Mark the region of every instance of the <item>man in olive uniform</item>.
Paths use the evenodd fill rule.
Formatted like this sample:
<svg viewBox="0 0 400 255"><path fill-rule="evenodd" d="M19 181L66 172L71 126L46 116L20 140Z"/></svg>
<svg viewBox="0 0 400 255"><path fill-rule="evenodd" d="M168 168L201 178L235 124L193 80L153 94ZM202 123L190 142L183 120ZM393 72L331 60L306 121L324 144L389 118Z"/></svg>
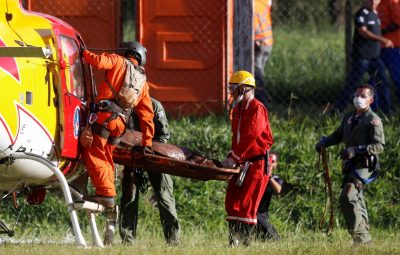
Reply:
<svg viewBox="0 0 400 255"><path fill-rule="evenodd" d="M344 177L339 201L346 223L348 231L352 237L355 244L367 244L371 242L370 228L368 220L367 208L364 199L363 190L368 183L374 180L377 176L379 168L379 163L378 154L382 153L384 149L384 133L381 119L369 108L374 99L374 88L367 83L358 87L354 95L353 102L356 110L345 115L339 127L328 137L323 137L317 144L315 148L319 153L322 147L327 147L344 142L345 146L341 154L343 161L343 171Z"/></svg>
<svg viewBox="0 0 400 255"><path fill-rule="evenodd" d="M145 193L144 187L147 188L145 183L147 178L144 177L143 169L133 169L125 167L123 171L121 206L120 229L121 238L123 243L132 243L136 237L138 218L138 210L139 190ZM168 244L177 245L180 243L179 238L180 227L178 222L173 193L173 181L169 175L161 173L148 172L149 179L154 192L154 196L157 202L165 239ZM155 132L153 141L166 143L170 137L170 133L166 116L164 109L159 101L151 97L152 105L153 103ZM140 131L139 120L134 112L127 123L127 128Z"/></svg>

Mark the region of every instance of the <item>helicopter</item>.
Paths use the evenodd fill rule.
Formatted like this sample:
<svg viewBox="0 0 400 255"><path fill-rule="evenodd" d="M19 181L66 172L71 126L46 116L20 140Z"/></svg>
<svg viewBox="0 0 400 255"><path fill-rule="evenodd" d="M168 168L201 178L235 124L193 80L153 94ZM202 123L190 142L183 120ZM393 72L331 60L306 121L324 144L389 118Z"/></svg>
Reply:
<svg viewBox="0 0 400 255"><path fill-rule="evenodd" d="M82 209L88 210L90 227L94 246L104 247L96 226L95 213L102 212L106 209L98 204L82 200L82 194L70 184L87 173L80 154L79 136L86 124L90 107L96 95L96 89L92 67L81 57L81 52L86 46L79 32L62 20L46 14L24 10L20 0L5 0L0 5L0 88L2 92L0 96L0 195L0 201L17 193L25 194L27 202L31 204L39 204L44 201L47 189L61 186L71 221L77 245L86 247L86 242L81 232L76 211ZM209 160L188 149L168 144L154 143L154 151L159 155L147 155L136 160L132 154L132 148L140 144L139 135L133 131L127 131L113 157L115 163L134 167L141 166L150 171L162 171L173 175L202 180L227 180L239 172L239 169L224 169L216 160ZM0 219L0 234L14 235L13 231ZM78 199L73 200L72 195Z"/></svg>
<svg viewBox="0 0 400 255"><path fill-rule="evenodd" d="M1 90L0 99L0 192L6 193L2 199L16 192L27 192L27 202L34 204L39 204L45 199L46 189L61 185L71 219L77 244L87 246L78 223L76 212L68 183L79 177L86 170L80 158L78 140L80 130L84 124L87 106L92 96L94 84L91 67L83 62L80 56L80 48L84 43L78 31L60 19L45 14L24 10L19 0L5 0L0 5L0 86ZM1 231L11 236L13 232L1 221Z"/></svg>

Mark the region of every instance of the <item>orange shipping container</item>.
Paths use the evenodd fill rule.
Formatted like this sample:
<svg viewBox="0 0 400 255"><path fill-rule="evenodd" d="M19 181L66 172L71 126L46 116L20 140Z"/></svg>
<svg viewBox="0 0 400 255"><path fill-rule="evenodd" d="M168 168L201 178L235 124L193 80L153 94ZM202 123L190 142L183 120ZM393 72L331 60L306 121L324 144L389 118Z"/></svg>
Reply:
<svg viewBox="0 0 400 255"><path fill-rule="evenodd" d="M146 69L151 95L161 101L170 115L195 115L213 112L218 113L223 111L227 99L226 88L227 77L232 73L233 65L232 53L233 0L206 0L202 1L184 0L137 0L136 34L137 40L144 44L148 51ZM88 47L112 49L119 46L122 38L121 33L121 0L27 0L28 9L47 13L56 16L70 24L81 33ZM104 78L104 74L96 71L96 79L97 85Z"/></svg>
<svg viewBox="0 0 400 255"><path fill-rule="evenodd" d="M80 32L87 46L93 48L113 49L118 48L122 40L121 7L120 0L82 0L78 1L74 0L27 0L27 9L49 14L57 17L71 25ZM104 72L95 71L96 83L99 84L104 78Z"/></svg>
<svg viewBox="0 0 400 255"><path fill-rule="evenodd" d="M144 44L148 51L148 61L146 67L146 71L150 87L151 95L164 103L168 113L175 115L187 114L194 115L212 112L222 112L226 101L226 88L227 77L232 71L232 20L232 14L231 1L223 0L204 1L182 0L170 0L166 1L150 0L138 0L137 34L138 40Z"/></svg>

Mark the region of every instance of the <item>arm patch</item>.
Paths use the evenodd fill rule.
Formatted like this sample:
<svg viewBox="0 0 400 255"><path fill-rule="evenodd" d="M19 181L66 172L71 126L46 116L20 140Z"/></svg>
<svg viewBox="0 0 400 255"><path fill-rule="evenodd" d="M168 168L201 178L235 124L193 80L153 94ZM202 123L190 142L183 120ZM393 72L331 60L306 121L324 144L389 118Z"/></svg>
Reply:
<svg viewBox="0 0 400 255"><path fill-rule="evenodd" d="M377 118L373 118L375 119L372 119L371 124L374 126L378 126L382 125L381 120Z"/></svg>

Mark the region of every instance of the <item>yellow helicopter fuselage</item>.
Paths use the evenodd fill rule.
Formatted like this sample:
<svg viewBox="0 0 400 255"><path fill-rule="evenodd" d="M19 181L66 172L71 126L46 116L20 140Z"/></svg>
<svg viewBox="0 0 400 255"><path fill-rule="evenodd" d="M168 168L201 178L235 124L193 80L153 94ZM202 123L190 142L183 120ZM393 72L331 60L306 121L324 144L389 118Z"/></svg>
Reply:
<svg viewBox="0 0 400 255"><path fill-rule="evenodd" d="M90 79L84 78L88 71L82 62L79 52L80 43L79 33L70 26L59 19L47 15L25 11L17 0L7 0L0 3L0 12L7 15L0 15L0 191L7 191L13 188L16 189L28 186L48 186L53 184L55 180L53 173L45 166L37 161L24 159L16 160L13 155L24 153L46 160L63 171L66 177L70 179L75 177L84 170L79 159L78 137L86 102L86 88L91 86Z"/></svg>

